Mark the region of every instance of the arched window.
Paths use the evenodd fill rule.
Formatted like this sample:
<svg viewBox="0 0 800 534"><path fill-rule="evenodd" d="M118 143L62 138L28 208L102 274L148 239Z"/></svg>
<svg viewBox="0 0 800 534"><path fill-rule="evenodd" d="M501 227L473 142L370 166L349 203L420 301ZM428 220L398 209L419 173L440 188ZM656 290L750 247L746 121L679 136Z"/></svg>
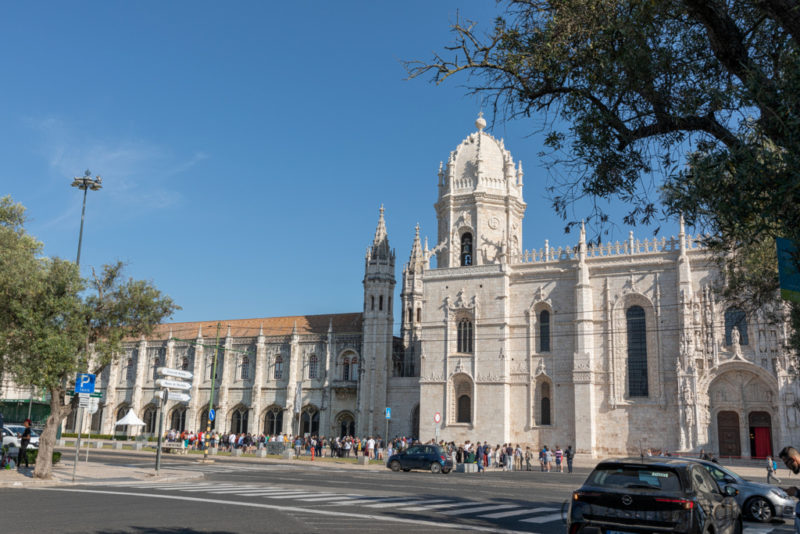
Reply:
<svg viewBox="0 0 800 534"><path fill-rule="evenodd" d="M181 431L185 430L186 407L176 407L172 412L170 419L170 428L177 431Z"/></svg>
<svg viewBox="0 0 800 534"><path fill-rule="evenodd" d="M104 410L102 407L98 407L98 409L91 417L91 421L90 426L92 433L101 433L102 429L102 418Z"/></svg>
<svg viewBox="0 0 800 534"><path fill-rule="evenodd" d="M628 352L628 389L630 397L647 397L649 393L648 386L647 351L645 311L639 306L631 306L626 312Z"/></svg>
<svg viewBox="0 0 800 534"><path fill-rule="evenodd" d="M248 356L243 356L241 362L241 380L248 380L249 378L250 365L250 361Z"/></svg>
<svg viewBox="0 0 800 534"><path fill-rule="evenodd" d="M337 421L339 430L339 434L341 437L348 436L353 436L355 433L355 422L353 416L347 412L343 412L337 417Z"/></svg>
<svg viewBox="0 0 800 534"><path fill-rule="evenodd" d="M457 423L471 423L471 399L469 395L464 394L458 397L457 404Z"/></svg>
<svg viewBox="0 0 800 534"><path fill-rule="evenodd" d="M735 307L731 307L726 310L724 315L725 323L725 341L726 345L732 345L733 331L734 327L738 329L739 335L739 345L749 345L747 322L746 313L742 310Z"/></svg>
<svg viewBox="0 0 800 534"><path fill-rule="evenodd" d="M207 406L201 413L201 423L200 430L204 431L208 428L209 420L209 410ZM211 420L210 429L213 431L215 428L216 419L212 421ZM218 410L218 407L214 408Z"/></svg>
<svg viewBox="0 0 800 534"><path fill-rule="evenodd" d="M341 379L346 381L351 380L350 367L350 361L348 357L344 357L342 361L342 370Z"/></svg>
<svg viewBox="0 0 800 534"><path fill-rule="evenodd" d="M410 308L408 310L408 321L409 323L413 322L413 310L414 309Z"/></svg>
<svg viewBox="0 0 800 534"><path fill-rule="evenodd" d="M134 362L133 358L128 358L126 368L125 379L130 382L134 381L135 371Z"/></svg>
<svg viewBox="0 0 800 534"><path fill-rule="evenodd" d="M416 322L419 323L421 322L421 318L422 310L421 308L417 308L416 313Z"/></svg>
<svg viewBox="0 0 800 534"><path fill-rule="evenodd" d="M542 310L539 314L539 352L541 353L550 352L550 314L548 310Z"/></svg>
<svg viewBox="0 0 800 534"><path fill-rule="evenodd" d="M190 363L188 357L183 357L181 361L180 369L187 371L189 370Z"/></svg>
<svg viewBox="0 0 800 534"><path fill-rule="evenodd" d="M281 355L276 355L274 362L274 371L273 375L275 380L279 380L282 379L283 359Z"/></svg>
<svg viewBox="0 0 800 534"><path fill-rule="evenodd" d="M231 432L238 434L241 433L247 433L248 429L248 416L249 412L247 408L243 407L239 407L233 411L231 419Z"/></svg>
<svg viewBox="0 0 800 534"><path fill-rule="evenodd" d="M358 358L354 356L351 360L350 362L350 366L351 380L356 380L356 382L359 378L358 367Z"/></svg>
<svg viewBox="0 0 800 534"><path fill-rule="evenodd" d="M301 435L305 435L307 433L311 435L315 435L319 433L319 410L311 406L307 406L303 411L301 415Z"/></svg>
<svg viewBox="0 0 800 534"><path fill-rule="evenodd" d="M461 255L460 259L461 263L461 266L469 266L473 264L473 253L472 234L468 232L462 235L461 240Z"/></svg>
<svg viewBox="0 0 800 534"><path fill-rule="evenodd" d="M143 416L143 420L145 424L143 432L151 434L156 434L157 416L157 409L153 406L147 406L144 411Z"/></svg>
<svg viewBox="0 0 800 534"><path fill-rule="evenodd" d="M542 382L540 386L541 390L540 395L540 418L539 425L551 425L551 413L550 384L547 382Z"/></svg>
<svg viewBox="0 0 800 534"><path fill-rule="evenodd" d="M469 353L473 352L473 327L472 322L468 319L464 318L459 321L457 329L457 352L462 353Z"/></svg>
<svg viewBox="0 0 800 534"><path fill-rule="evenodd" d="M154 381L159 379L158 370L159 367L161 367L161 362L160 358L158 356L154 357L153 357L151 365L152 371L152 378Z"/></svg>
<svg viewBox="0 0 800 534"><path fill-rule="evenodd" d="M374 296L372 296L370 297L371 301L371 310L374 310L375 308L375 300Z"/></svg>
<svg viewBox="0 0 800 534"><path fill-rule="evenodd" d="M283 421L283 410L279 407L272 407L267 412L265 418L264 433L268 435L276 435L282 433Z"/></svg>
<svg viewBox="0 0 800 534"><path fill-rule="evenodd" d="M308 379L316 379L318 375L318 359L316 355L312 354L309 358L308 365Z"/></svg>
<svg viewBox="0 0 800 534"><path fill-rule="evenodd" d="M383 295L380 295L379 298L379 311L382 311L383 309L383 304L384 300Z"/></svg>

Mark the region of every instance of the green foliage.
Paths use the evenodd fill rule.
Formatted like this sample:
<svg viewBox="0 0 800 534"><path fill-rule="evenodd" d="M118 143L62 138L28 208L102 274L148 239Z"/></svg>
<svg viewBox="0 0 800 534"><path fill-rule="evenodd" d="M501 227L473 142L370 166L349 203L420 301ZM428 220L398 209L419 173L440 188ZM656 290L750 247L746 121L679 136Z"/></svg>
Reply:
<svg viewBox="0 0 800 534"><path fill-rule="evenodd" d="M27 449L26 451L28 462L31 465L35 464L38 456L38 449ZM58 451L54 451L52 454L52 464L54 465L58 463L62 457L62 453Z"/></svg>

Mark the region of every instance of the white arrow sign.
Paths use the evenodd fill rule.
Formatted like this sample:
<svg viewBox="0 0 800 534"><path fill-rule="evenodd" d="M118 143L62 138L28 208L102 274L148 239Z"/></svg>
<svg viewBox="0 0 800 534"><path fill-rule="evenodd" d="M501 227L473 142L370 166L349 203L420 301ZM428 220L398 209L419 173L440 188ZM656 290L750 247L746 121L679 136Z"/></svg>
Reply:
<svg viewBox="0 0 800 534"><path fill-rule="evenodd" d="M180 378L189 380L193 377L192 373L188 371L163 367L158 367L157 371L159 375Z"/></svg>
<svg viewBox="0 0 800 534"><path fill-rule="evenodd" d="M187 402L191 401L191 397L189 394L180 392L169 391L168 400L172 401ZM163 391L156 392L156 396L163 399Z"/></svg>
<svg viewBox="0 0 800 534"><path fill-rule="evenodd" d="M164 379L156 380L156 386L167 389L175 389L186 390L191 389L192 385L190 383L174 380Z"/></svg>

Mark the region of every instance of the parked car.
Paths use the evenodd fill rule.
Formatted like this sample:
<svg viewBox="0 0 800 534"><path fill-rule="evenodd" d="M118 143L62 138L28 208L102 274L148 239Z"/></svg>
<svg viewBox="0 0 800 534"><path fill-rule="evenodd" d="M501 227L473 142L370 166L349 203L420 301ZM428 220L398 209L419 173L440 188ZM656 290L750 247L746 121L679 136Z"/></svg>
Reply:
<svg viewBox="0 0 800 534"><path fill-rule="evenodd" d="M581 488L574 492L570 504L567 520L568 534L612 532L631 534L638 533L676 532L698 534L712 532L719 534L741 534L743 530L741 509L735 498L737 490L728 484L720 487L703 465L677 458L629 458L599 462Z"/></svg>
<svg viewBox="0 0 800 534"><path fill-rule="evenodd" d="M795 502L783 489L771 485L747 480L730 470L716 463L698 459L686 459L704 466L720 486L727 485L735 487L739 492L736 499L744 514L756 521L769 522L774 518L783 518L790 519L794 517Z"/></svg>
<svg viewBox="0 0 800 534"><path fill-rule="evenodd" d="M19 448L21 439L20 437L24 431L25 427L22 425L9 424L11 425L5 425L2 430L2 442L3 446L9 445L7 446L14 448ZM29 448L38 448L39 442L39 433L31 427L31 439L29 444Z"/></svg>
<svg viewBox="0 0 800 534"><path fill-rule="evenodd" d="M396 472L401 470L406 471L413 469L420 469L429 470L434 473L449 473L453 467L452 461L441 446L435 445L412 445L403 452L392 455L387 462L387 467Z"/></svg>

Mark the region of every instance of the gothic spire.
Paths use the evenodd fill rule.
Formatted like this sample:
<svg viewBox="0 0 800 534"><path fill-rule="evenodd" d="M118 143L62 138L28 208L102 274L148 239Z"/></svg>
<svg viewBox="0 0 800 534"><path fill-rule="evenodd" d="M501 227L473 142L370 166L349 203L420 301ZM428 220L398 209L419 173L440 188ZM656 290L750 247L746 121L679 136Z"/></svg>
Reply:
<svg viewBox="0 0 800 534"><path fill-rule="evenodd" d="M419 224L417 223L415 230L415 236L409 260L409 272L416 272L421 271L421 265L424 260L424 256L421 245Z"/></svg>
<svg viewBox="0 0 800 534"><path fill-rule="evenodd" d="M382 259L384 260L389 259L390 251L384 217L384 208L381 204L380 211L380 215L373 242L371 254L371 259Z"/></svg>

